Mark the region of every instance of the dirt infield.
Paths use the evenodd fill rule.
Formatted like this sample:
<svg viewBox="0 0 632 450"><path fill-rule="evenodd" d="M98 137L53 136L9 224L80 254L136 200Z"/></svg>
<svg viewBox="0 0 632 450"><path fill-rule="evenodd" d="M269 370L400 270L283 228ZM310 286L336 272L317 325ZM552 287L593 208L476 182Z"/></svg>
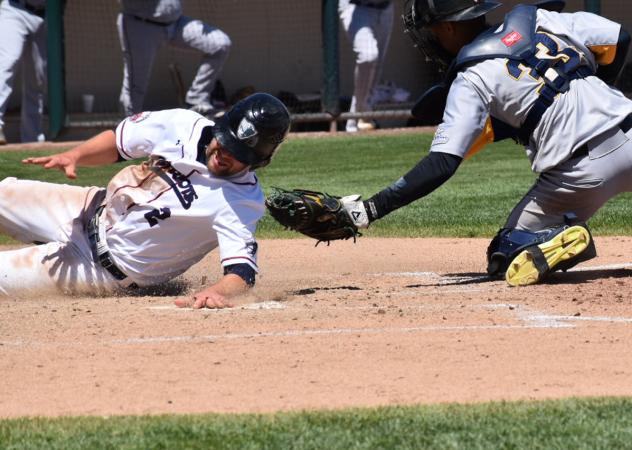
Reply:
<svg viewBox="0 0 632 450"><path fill-rule="evenodd" d="M273 240L260 243L263 273L256 289L233 310L178 310L171 304L182 285L167 286L164 296L0 299L0 417L219 412L255 412L421 403L554 398L570 396L632 395L632 237L596 238L600 256L572 272L554 275L548 284L512 289L503 282L486 280L484 273L485 240L433 239L360 239L357 244L342 242L314 248L311 240ZM192 288L219 275L217 256L214 252L184 276Z"/></svg>

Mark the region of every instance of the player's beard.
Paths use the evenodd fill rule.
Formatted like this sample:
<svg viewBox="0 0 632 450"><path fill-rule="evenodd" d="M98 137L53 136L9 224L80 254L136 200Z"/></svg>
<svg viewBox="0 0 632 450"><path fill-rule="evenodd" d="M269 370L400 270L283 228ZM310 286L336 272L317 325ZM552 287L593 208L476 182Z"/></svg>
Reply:
<svg viewBox="0 0 632 450"><path fill-rule="evenodd" d="M228 177L244 170L247 166L233 158L225 149L220 152L221 148L217 148L211 149L210 146L207 150L207 166L210 172L219 177Z"/></svg>

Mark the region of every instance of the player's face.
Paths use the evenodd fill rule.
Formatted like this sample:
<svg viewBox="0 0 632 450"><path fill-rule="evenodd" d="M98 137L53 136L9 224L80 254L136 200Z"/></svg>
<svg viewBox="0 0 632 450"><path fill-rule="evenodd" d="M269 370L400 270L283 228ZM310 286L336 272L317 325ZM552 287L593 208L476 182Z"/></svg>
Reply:
<svg viewBox="0 0 632 450"><path fill-rule="evenodd" d="M207 148L207 166L210 172L217 176L227 177L228 176L233 175L246 169L248 166L235 159L229 152L222 147L216 139L213 139Z"/></svg>
<svg viewBox="0 0 632 450"><path fill-rule="evenodd" d="M482 30L484 26L484 17L483 20L479 19L475 19L470 21L454 22L440 22L430 26L430 30L442 47L448 52L453 55L457 55L461 48L471 42Z"/></svg>

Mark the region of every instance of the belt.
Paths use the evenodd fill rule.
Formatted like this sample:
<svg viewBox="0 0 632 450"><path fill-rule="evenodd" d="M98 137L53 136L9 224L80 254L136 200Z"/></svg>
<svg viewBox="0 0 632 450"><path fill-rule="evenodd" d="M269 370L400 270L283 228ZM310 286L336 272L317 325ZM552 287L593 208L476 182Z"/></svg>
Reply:
<svg viewBox="0 0 632 450"><path fill-rule="evenodd" d="M378 9L384 9L390 5L391 1L387 0L379 2L364 2L361 0L350 0L351 5L352 4Z"/></svg>
<svg viewBox="0 0 632 450"><path fill-rule="evenodd" d="M627 116L624 119L618 126L618 127L623 133L627 133L632 127L632 113ZM589 154L589 148L587 144L585 144L580 147L573 153L573 157L578 156L584 156Z"/></svg>
<svg viewBox="0 0 632 450"><path fill-rule="evenodd" d="M131 15L135 20L148 23L150 24L162 26L164 27L172 24L174 22L172 21L167 23L154 20L145 18L139 16L133 15Z"/></svg>
<svg viewBox="0 0 632 450"><path fill-rule="evenodd" d="M619 124L619 128L625 133L627 133L631 128L632 130L632 113L631 113Z"/></svg>
<svg viewBox="0 0 632 450"><path fill-rule="evenodd" d="M97 262L113 276L117 280L121 281L128 278L126 274L116 266L107 246L107 241L106 243L104 224L101 223L100 216L105 206L100 206L96 211L94 215L89 221L87 225L87 230L88 238L92 248L93 256Z"/></svg>
<svg viewBox="0 0 632 450"><path fill-rule="evenodd" d="M23 0L9 0L9 2L12 6L24 9L42 18L45 16L45 6L40 7L36 7L29 4Z"/></svg>

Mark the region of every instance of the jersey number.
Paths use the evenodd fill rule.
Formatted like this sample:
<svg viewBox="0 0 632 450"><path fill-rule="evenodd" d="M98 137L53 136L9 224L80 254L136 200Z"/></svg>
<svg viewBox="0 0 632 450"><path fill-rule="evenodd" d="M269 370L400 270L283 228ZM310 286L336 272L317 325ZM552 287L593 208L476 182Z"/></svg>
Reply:
<svg viewBox="0 0 632 450"><path fill-rule="evenodd" d="M146 213L144 216L148 222L151 228L152 227L158 224L158 220L164 220L170 217L171 213L170 208L164 207L166 208L154 209Z"/></svg>
<svg viewBox="0 0 632 450"><path fill-rule="evenodd" d="M576 50L570 47L566 48L560 52L557 43L551 37L544 33L536 33L536 47L537 51L535 55L536 58L542 60L560 61L562 64L558 65L563 73L568 73L578 67L581 61L580 55ZM544 82L534 68L527 66L525 61L508 60L506 64L509 75L514 79L519 80L525 72L529 72L530 76L537 81Z"/></svg>

